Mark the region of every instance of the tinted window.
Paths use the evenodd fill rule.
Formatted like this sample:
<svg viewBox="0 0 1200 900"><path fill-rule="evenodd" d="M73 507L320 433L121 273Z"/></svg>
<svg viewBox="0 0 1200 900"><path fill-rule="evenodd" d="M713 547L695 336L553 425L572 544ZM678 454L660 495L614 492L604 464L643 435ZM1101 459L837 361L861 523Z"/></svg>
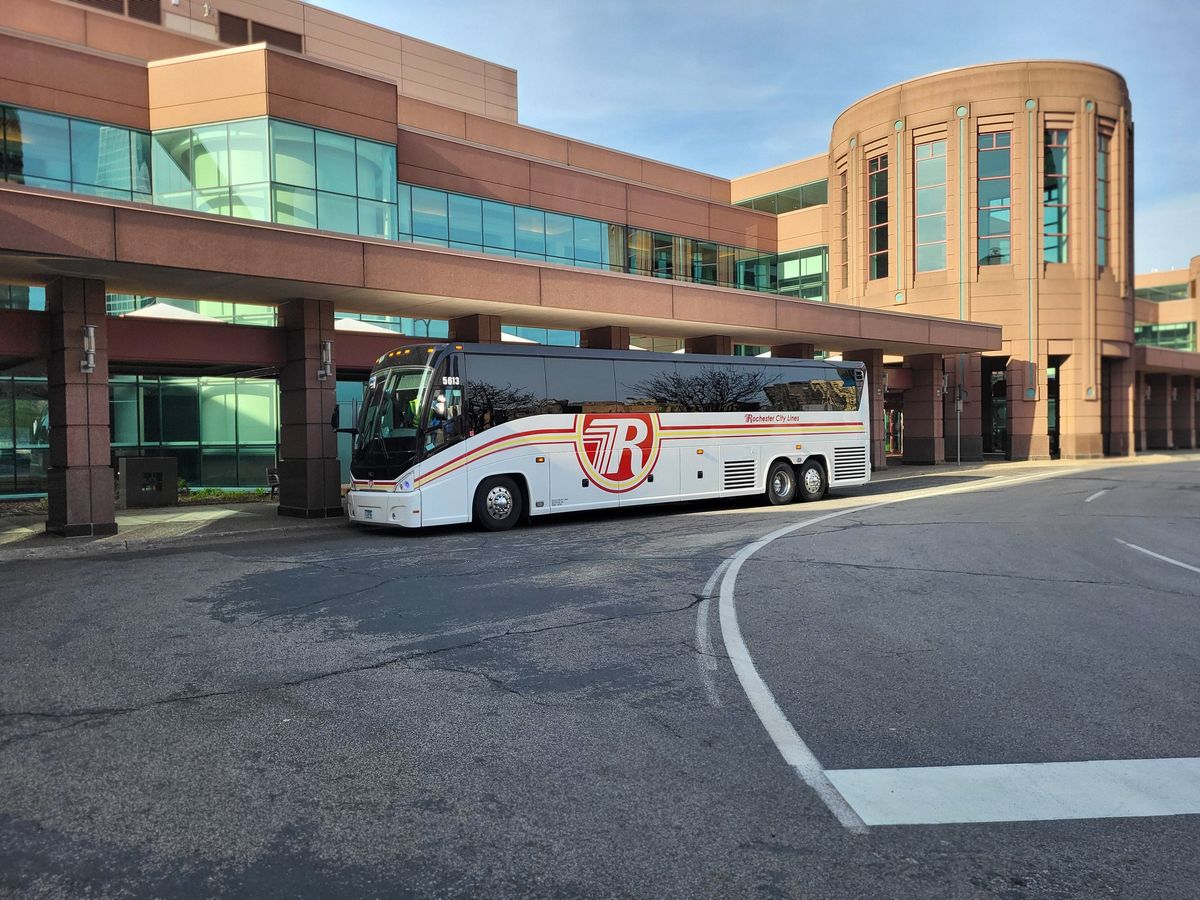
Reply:
<svg viewBox="0 0 1200 900"><path fill-rule="evenodd" d="M592 359L560 359L550 358L545 361L548 392L551 401L552 411L566 413L584 413L624 411L615 401L616 395L614 384L614 364L612 360Z"/></svg>
<svg viewBox="0 0 1200 900"><path fill-rule="evenodd" d="M546 408L546 388L545 361L541 358L486 356L469 355L465 359L469 430L476 432L526 416L541 414Z"/></svg>
<svg viewBox="0 0 1200 900"><path fill-rule="evenodd" d="M619 361L615 363L616 397L630 411L666 411L670 408L670 397L677 367L674 362L633 362Z"/></svg>
<svg viewBox="0 0 1200 900"><path fill-rule="evenodd" d="M780 378L765 389L773 410L840 411L852 411L858 409L858 390L853 369L810 366L780 368Z"/></svg>

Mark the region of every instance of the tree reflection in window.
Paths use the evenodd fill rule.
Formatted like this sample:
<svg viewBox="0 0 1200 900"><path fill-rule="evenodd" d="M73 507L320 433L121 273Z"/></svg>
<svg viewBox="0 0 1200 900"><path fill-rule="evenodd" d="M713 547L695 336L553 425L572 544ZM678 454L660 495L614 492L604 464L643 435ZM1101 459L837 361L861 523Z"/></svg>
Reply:
<svg viewBox="0 0 1200 900"><path fill-rule="evenodd" d="M515 387L511 383L501 386L485 382L471 381L468 395L468 407L469 427L472 432L477 433L507 422L549 411L542 409L544 402L530 391Z"/></svg>
<svg viewBox="0 0 1200 900"><path fill-rule="evenodd" d="M626 403L662 412L734 412L760 409L762 395L772 380L765 370L711 367L703 370L682 372L664 372L644 380L632 386L625 386L630 393Z"/></svg>

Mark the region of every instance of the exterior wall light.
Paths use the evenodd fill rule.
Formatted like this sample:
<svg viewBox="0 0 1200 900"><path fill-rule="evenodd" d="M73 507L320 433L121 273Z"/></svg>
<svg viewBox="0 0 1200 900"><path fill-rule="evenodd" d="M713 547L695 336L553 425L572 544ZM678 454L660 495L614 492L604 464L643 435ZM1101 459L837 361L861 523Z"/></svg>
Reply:
<svg viewBox="0 0 1200 900"><path fill-rule="evenodd" d="M321 350L320 363L317 374L318 380L324 380L328 378L332 372L333 342L330 340L321 340Z"/></svg>
<svg viewBox="0 0 1200 900"><path fill-rule="evenodd" d="M96 368L95 361L96 348L95 341L95 325L84 324L82 328L83 346L82 344L83 358L80 362L80 371L84 374L90 374L94 373Z"/></svg>

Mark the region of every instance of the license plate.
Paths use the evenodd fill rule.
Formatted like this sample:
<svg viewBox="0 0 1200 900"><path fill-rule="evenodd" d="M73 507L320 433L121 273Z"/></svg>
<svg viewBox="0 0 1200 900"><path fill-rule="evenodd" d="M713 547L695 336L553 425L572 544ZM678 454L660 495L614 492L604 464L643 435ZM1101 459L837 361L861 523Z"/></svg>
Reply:
<svg viewBox="0 0 1200 900"><path fill-rule="evenodd" d="M373 519L373 509L363 509L363 517L368 520Z"/></svg>

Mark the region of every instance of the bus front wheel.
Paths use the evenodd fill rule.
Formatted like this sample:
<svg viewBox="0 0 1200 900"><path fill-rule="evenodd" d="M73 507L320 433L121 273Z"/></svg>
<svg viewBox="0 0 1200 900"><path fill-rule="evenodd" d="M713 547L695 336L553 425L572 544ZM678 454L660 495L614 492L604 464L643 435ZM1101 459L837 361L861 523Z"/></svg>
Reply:
<svg viewBox="0 0 1200 900"><path fill-rule="evenodd" d="M796 495L797 486L795 471L791 465L784 461L776 461L768 471L766 492L768 501L772 505L784 505L792 502Z"/></svg>
<svg viewBox="0 0 1200 900"><path fill-rule="evenodd" d="M801 500L807 502L821 499L826 492L828 485L825 470L821 464L814 460L807 460L800 469L798 492Z"/></svg>
<svg viewBox="0 0 1200 900"><path fill-rule="evenodd" d="M511 529L519 520L523 512L523 494L513 480L505 475L489 478L482 482L476 492L474 504L474 520L483 529L491 531L501 531Z"/></svg>

